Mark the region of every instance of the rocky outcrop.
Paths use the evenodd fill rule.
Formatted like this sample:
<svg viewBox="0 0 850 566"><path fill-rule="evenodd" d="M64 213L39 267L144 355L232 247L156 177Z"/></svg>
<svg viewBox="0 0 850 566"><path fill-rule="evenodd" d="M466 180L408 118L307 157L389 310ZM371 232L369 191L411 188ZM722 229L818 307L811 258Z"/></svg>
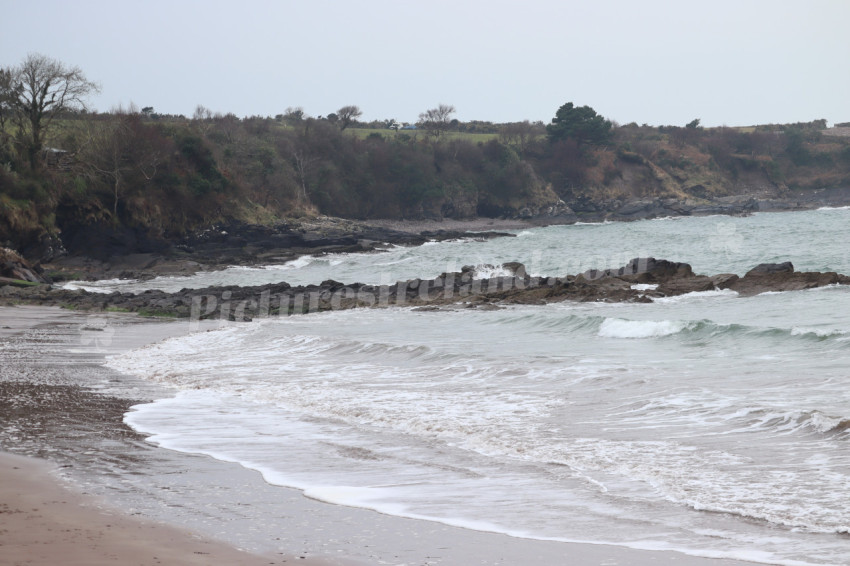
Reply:
<svg viewBox="0 0 850 566"><path fill-rule="evenodd" d="M39 283L48 283L47 279L43 276L42 271L39 266L34 266L14 251L7 248L0 248L0 284L6 283L9 284L16 282Z"/></svg>
<svg viewBox="0 0 850 566"><path fill-rule="evenodd" d="M833 272L795 272L791 261L777 264L761 264L747 272L745 276L730 283L727 287L744 296L754 295L769 291L779 292L786 291L795 291L840 284L845 285L850 283L850 277Z"/></svg>
<svg viewBox="0 0 850 566"><path fill-rule="evenodd" d="M608 201L586 202L574 205L577 213L577 218L583 221L634 221L668 217L717 215L746 216L759 210L759 202L755 197L748 195L724 197L711 200L691 198L645 198L626 200L617 199Z"/></svg>
<svg viewBox="0 0 850 566"><path fill-rule="evenodd" d="M626 265L618 269L598 270L594 269L586 271L582 276L588 280L594 280L606 277L612 277L635 276L635 280L641 283L662 281L674 277L686 278L694 276L690 264L675 262L649 257L647 258L634 258Z"/></svg>
<svg viewBox="0 0 850 566"><path fill-rule="evenodd" d="M756 266L746 273L745 277L751 277L776 274L779 273L794 273L794 268L792 262L788 261L787 262L777 263L763 263Z"/></svg>
<svg viewBox="0 0 850 566"><path fill-rule="evenodd" d="M698 198L694 197L678 198L664 197L603 200L593 201L585 199L570 203L578 220L586 222L609 221L634 221L665 217L721 215L734 216L745 216L758 212L799 211L832 206L850 206L850 189L818 189L814 190L789 192L783 196L765 196L758 194L742 194L711 198Z"/></svg>
<svg viewBox="0 0 850 566"><path fill-rule="evenodd" d="M258 317L276 316L362 307L409 306L435 308L497 308L502 304L541 304L564 301L649 302L657 298L718 289L731 289L745 296L771 291L792 291L838 284L850 285L850 277L836 273L796 272L787 263L756 266L742 278L734 274L696 275L689 264L651 258L634 258L626 265L618 269L592 270L583 274L560 277L529 276L523 264L514 261L500 266L504 276L477 279L475 267L469 266L458 272L444 273L433 279L416 279L380 286L327 280L318 285L292 287L286 283L249 287L228 286L193 290L185 289L175 293L147 291L138 295L114 293L108 295L58 289L45 285L28 289L0 287L0 301L71 306L75 308L99 310L109 309L194 319L249 320Z"/></svg>

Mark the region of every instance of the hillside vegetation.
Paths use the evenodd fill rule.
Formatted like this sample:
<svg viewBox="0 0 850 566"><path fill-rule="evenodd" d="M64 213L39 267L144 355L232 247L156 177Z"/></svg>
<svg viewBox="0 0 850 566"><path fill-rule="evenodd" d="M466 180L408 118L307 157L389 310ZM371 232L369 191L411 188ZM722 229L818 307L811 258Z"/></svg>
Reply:
<svg viewBox="0 0 850 566"><path fill-rule="evenodd" d="M390 129L392 121L359 123L357 106L343 123L336 114L313 119L296 110L271 118L212 114L201 107L193 118L157 115L152 108L97 114L69 107L56 114L49 130L32 136L32 124L18 119L7 92L6 103L0 105L0 243L36 258L48 257L62 246L82 254L92 238L111 238L127 251L150 251L161 242L219 222L238 221L268 225L286 217L323 214L355 219L459 219L477 216L568 219L614 211L637 199L662 199L698 203L739 194L779 199L790 190L850 187L850 137L824 134L826 121L745 128L701 128L698 119L683 127L611 124L588 107L561 106L548 126L538 123L497 124L451 120L452 107L433 121L425 114L415 129Z"/></svg>

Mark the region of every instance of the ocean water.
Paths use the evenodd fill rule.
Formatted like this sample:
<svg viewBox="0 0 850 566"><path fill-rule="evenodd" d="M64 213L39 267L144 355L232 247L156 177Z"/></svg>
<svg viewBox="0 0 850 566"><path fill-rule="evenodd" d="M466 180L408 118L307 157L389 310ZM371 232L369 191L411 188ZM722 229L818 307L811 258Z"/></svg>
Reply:
<svg viewBox="0 0 850 566"><path fill-rule="evenodd" d="M699 293L642 304L565 303L485 311L466 309L430 312L403 308L347 310L223 325L220 329L174 338L112 358L108 366L173 387L175 396L134 407L124 421L164 448L207 455L261 471L268 483L301 489L307 498L534 539L600 542L645 549L674 549L700 556L737 558L772 564L850 564L850 287L834 287L743 298L730 291ZM213 278L223 283L252 284L273 281L315 283L325 279L385 283L401 278L434 276L454 265L524 261L534 274L561 275L595 267L618 267L633 257L647 255L691 263L698 273L743 272L760 262L792 260L798 269L850 272L850 209L816 211L541 228L486 242L448 242L379 253L326 256L258 269L232 269L173 281L166 278L144 283L98 282L98 290L203 287Z"/></svg>
<svg viewBox="0 0 850 566"><path fill-rule="evenodd" d="M583 224L507 231L516 234L516 238L499 238L482 242L464 240L428 243L419 247L391 247L387 251L374 253L334 254L315 257L306 256L283 264L252 267L241 266L180 277L159 277L150 281L110 280L95 282L68 282L65 287L100 292L120 291L138 293L151 288L174 292L184 288L200 288L219 285L259 285L284 281L294 285L316 284L331 279L345 283L384 284L419 277L433 277L444 272L460 271L463 265L497 266L506 261L519 261L526 264L529 274L545 276L575 274L596 268L620 267L633 258L651 256L690 263L696 273L744 273L756 264L792 260L797 269L813 271L836 270L850 274L850 250L841 243L850 241L850 212L846 209L823 209L797 213L764 213L746 217L685 217L626 223ZM482 269L481 276L500 275L500 270Z"/></svg>

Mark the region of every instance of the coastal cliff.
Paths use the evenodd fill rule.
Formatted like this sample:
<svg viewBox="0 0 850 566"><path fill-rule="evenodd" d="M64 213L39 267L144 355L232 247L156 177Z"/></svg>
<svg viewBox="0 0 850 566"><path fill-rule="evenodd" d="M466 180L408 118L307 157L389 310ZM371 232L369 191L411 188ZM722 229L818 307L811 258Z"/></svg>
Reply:
<svg viewBox="0 0 850 566"><path fill-rule="evenodd" d="M309 118L296 121L228 116L189 120L155 115L99 115L96 120L121 125L123 137L109 169L100 160L106 158L80 142L95 117L68 118L68 149L52 151L38 170L29 170L10 153L0 172L0 243L33 261L47 263L65 255L105 259L137 254L173 254L199 233L232 232L234 227L250 225L261 240L265 231L286 232L287 226L313 223L322 216L356 220L439 221L484 218L519 220L535 225L606 221L627 221L668 216L725 214L742 215L768 210L793 210L850 204L850 137L832 134L823 122L743 128L655 127L632 124L612 128L609 136L595 144L548 136L532 125L524 138L510 135L508 125L489 124L488 133L457 132L440 138L392 131L378 124L342 131L325 120Z"/></svg>

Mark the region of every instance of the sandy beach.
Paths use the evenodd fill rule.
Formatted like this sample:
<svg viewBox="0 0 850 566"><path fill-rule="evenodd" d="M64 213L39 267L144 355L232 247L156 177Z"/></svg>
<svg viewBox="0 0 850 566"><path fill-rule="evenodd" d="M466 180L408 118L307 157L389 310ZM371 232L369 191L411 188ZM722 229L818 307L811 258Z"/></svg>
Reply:
<svg viewBox="0 0 850 566"><path fill-rule="evenodd" d="M210 458L164 450L149 443L122 422L123 414L133 405L172 394L157 385L118 374L99 365L106 356L189 331L188 323L153 321L122 314L79 313L48 307L0 307L0 449L7 454L0 455L0 552L7 564L287 564L380 564L409 565L540 564L728 566L745 562L695 557L675 552L532 540L379 514L368 510L324 504L304 497L299 491L268 485L258 473Z"/></svg>
<svg viewBox="0 0 850 566"><path fill-rule="evenodd" d="M5 565L58 564L88 566L104 564L132 564L142 566L162 564L200 565L213 564L228 564L244 566L295 563L317 566L330 565L329 561L304 560L299 557L270 557L249 554L224 543L164 524L129 517L92 498L84 496L65 487L56 476L55 467L45 461L3 453L0 457L0 528L0 550Z"/></svg>

